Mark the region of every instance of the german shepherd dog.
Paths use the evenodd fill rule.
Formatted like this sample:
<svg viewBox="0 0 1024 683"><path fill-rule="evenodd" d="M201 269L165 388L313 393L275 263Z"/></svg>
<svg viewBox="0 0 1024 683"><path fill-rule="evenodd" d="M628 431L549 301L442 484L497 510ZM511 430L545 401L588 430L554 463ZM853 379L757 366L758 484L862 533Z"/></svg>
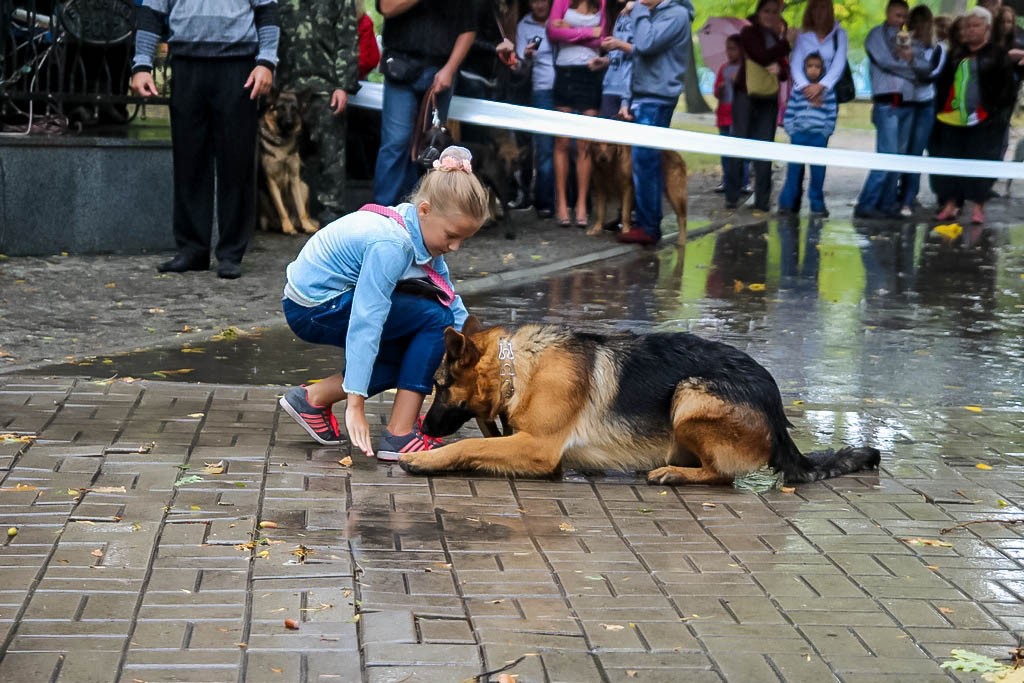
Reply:
<svg viewBox="0 0 1024 683"><path fill-rule="evenodd" d="M450 435L471 418L477 418L485 434L498 436L498 420L505 426L505 435L487 439L467 438L428 452L402 455L399 466L411 473L476 470L508 475L545 476L556 474L562 465L583 469L647 470L648 484L729 484L736 477L769 465L790 482L810 482L878 466L881 453L870 446L802 455L791 439L778 386L768 371L747 354L731 346L684 333L602 335L569 331L553 326L527 325L515 331L499 327L482 329L472 316L461 333L450 328L445 331L446 354L435 376L435 398L425 418L422 431L433 436Z"/></svg>
<svg viewBox="0 0 1024 683"><path fill-rule="evenodd" d="M632 228L630 215L633 209L635 192L632 174L631 150L630 146L601 142L592 142L589 149L593 165L591 187L595 219L593 224L587 231L588 235L600 234L605 222L608 199L620 198L622 213L622 232L627 232ZM685 244L687 227L688 185L687 168L685 161L677 152L665 150L661 154L666 197L676 214L679 228L678 244Z"/></svg>
<svg viewBox="0 0 1024 683"><path fill-rule="evenodd" d="M271 91L259 125L259 154L261 177L259 224L262 230L279 229L289 235L299 234L291 217L296 216L301 232L312 233L319 229L319 223L308 215L309 188L301 177L301 161L299 150L302 134L302 117L300 100L294 91Z"/></svg>

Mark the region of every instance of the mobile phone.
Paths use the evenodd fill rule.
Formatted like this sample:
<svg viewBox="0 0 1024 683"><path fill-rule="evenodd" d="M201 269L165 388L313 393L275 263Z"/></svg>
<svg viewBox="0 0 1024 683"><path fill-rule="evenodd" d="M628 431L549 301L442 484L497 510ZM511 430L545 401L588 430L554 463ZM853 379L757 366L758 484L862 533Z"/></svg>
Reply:
<svg viewBox="0 0 1024 683"><path fill-rule="evenodd" d="M528 48L532 48L536 49L542 41L542 36L537 35L539 36L535 36L528 41L527 46Z"/></svg>

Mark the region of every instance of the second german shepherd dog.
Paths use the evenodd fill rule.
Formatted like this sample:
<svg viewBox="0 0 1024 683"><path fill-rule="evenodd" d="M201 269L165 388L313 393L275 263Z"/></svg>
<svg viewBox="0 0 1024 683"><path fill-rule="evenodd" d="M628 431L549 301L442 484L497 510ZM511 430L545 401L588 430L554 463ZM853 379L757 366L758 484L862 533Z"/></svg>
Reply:
<svg viewBox="0 0 1024 683"><path fill-rule="evenodd" d="M569 331L553 326L527 325L515 331L499 327L482 329L472 316L461 333L449 327L445 334L446 354L435 376L435 399L423 422L423 432L437 437L451 434L472 418L477 418L486 434L497 435L496 421L502 421L508 435L490 439L467 438L431 451L402 455L400 466L413 474L472 469L511 475L542 476L555 474L563 464L582 469L647 470L649 484L729 484L737 477L768 465L790 482L808 482L877 467L881 453L867 446L803 455L792 441L778 386L768 371L747 354L731 346L684 333L602 335Z"/></svg>
<svg viewBox="0 0 1024 683"><path fill-rule="evenodd" d="M633 184L631 150L629 146L604 142L592 142L589 153L593 164L591 185L594 210L594 223L587 231L588 235L600 234L605 221L608 199L619 199L621 203L621 217L622 232L627 232L632 228L630 215L634 206L635 189ZM688 182L686 161L676 151L663 150L662 155L662 169L666 197L676 214L679 231L677 243L684 244L686 240L688 200Z"/></svg>
<svg viewBox="0 0 1024 683"><path fill-rule="evenodd" d="M267 107L259 122L259 152L261 185L259 225L264 230L280 228L285 234L299 234L292 219L294 215L302 232L312 233L319 229L319 223L308 215L309 188L301 177L301 158L299 152L302 133L302 116L300 100L294 91L272 91L268 98Z"/></svg>

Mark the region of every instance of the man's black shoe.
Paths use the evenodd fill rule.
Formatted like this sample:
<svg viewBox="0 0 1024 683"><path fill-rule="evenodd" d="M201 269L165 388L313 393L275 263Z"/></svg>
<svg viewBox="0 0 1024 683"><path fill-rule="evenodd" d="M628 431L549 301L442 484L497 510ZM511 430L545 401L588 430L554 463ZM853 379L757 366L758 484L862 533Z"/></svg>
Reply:
<svg viewBox="0 0 1024 683"><path fill-rule="evenodd" d="M242 273L241 267L239 263L228 261L223 261L218 263L217 270L217 277L224 279L236 279L240 277Z"/></svg>
<svg viewBox="0 0 1024 683"><path fill-rule="evenodd" d="M157 270L162 273L183 273L189 271L205 271L209 269L209 259L182 254L178 254L173 258L158 265Z"/></svg>

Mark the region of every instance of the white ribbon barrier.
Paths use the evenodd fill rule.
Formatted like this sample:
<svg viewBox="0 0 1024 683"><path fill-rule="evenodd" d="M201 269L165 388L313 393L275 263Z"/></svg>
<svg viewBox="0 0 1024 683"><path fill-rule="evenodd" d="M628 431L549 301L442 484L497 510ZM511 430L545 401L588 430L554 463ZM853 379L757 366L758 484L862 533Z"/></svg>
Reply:
<svg viewBox="0 0 1024 683"><path fill-rule="evenodd" d="M830 166L841 166L873 170L1008 179L1024 179L1024 164L1020 163L909 156L858 151L839 148L820 148L753 140L667 128L659 128L622 121L592 117L456 96L452 100L449 110L449 118L468 123L550 135L705 154ZM382 109L383 85L364 81L358 94L348 100L351 105L378 110Z"/></svg>

